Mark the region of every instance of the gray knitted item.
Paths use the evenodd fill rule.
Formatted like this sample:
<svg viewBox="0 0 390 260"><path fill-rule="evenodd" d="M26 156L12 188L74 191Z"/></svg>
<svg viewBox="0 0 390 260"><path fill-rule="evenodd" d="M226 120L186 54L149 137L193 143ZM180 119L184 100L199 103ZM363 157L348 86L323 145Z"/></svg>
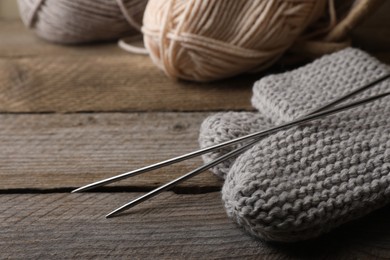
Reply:
<svg viewBox="0 0 390 260"><path fill-rule="evenodd" d="M277 124L290 121L299 116L305 114L309 111L327 103L360 87L380 77L389 72L389 66L381 63L376 59L362 51L352 48L348 48L330 55L326 55L319 59L307 65L292 71L281 74L271 75L263 78L255 83L253 89L252 105L273 122ZM388 83L383 83L345 102L350 102L356 99L369 96L386 90Z"/></svg>
<svg viewBox="0 0 390 260"><path fill-rule="evenodd" d="M352 219L362 216L389 202L390 198L390 143L389 139L390 113L389 97L371 104L361 107L301 126L280 132L264 139L240 156L230 168L231 162L223 167L216 170L220 176L228 171L222 193L228 215L252 234L267 240L286 241L295 241L314 237ZM244 126L243 135L251 131L247 129L261 129L266 117L277 123L289 120L379 77L389 71L388 67L363 52L353 49L346 50L324 57L306 66L291 72L267 77L257 82L254 88L253 105L265 112L264 116L256 116L260 125L245 127L245 121L251 121L249 112L243 118L236 112L234 118L241 118L241 124L235 124L233 116L229 122L228 115L220 115L208 121L228 122L228 124L207 124L211 127L202 127L200 140L209 140L211 145L216 134L219 139L226 140L233 136L223 136L227 131L222 127L236 125L234 136L241 135L238 125ZM371 92L378 92L390 88L387 82L374 88Z"/></svg>
<svg viewBox="0 0 390 260"><path fill-rule="evenodd" d="M223 199L227 213L241 226L251 233L266 240L293 241L314 237L343 223L364 215L388 202L390 198L390 109L387 104L373 108L365 107L366 111L348 112L301 127L280 132L265 139L243 154L236 160L226 178L222 191Z"/></svg>
<svg viewBox="0 0 390 260"><path fill-rule="evenodd" d="M264 117L261 113L247 112L229 112L227 113L218 113L207 118L203 122L200 129L200 133L199 142L201 147L207 147L230 140L255 132L267 129L273 126L270 121ZM224 179L226 175L229 171L233 162L234 162L236 158L232 158L212 168L211 171L219 177ZM202 155L203 160L207 163L219 157L228 152L241 146L241 144L233 145L214 152Z"/></svg>
<svg viewBox="0 0 390 260"><path fill-rule="evenodd" d="M287 122L344 94L367 83L384 74L388 71L388 66L381 63L366 53L351 47L334 54L325 56L305 66L289 72L265 77L255 83L253 89L252 105L262 113L238 112L218 113L207 118L201 126L199 140L201 149L225 141L269 128L280 123ZM211 169L218 177L225 178L235 157ZM203 160L207 163L239 146L231 146L212 153L203 155ZM384 89L385 83L380 85L355 97L359 98L370 95Z"/></svg>

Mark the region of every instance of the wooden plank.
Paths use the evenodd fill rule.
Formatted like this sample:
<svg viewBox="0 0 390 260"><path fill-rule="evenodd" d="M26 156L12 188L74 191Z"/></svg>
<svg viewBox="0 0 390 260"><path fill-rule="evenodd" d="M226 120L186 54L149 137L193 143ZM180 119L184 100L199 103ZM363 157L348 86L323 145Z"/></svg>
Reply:
<svg viewBox="0 0 390 260"><path fill-rule="evenodd" d="M0 18L3 19L14 19L17 17L19 17L19 14L17 6L17 1L13 0L3 0L1 1L0 2Z"/></svg>
<svg viewBox="0 0 390 260"><path fill-rule="evenodd" d="M245 76L218 82L205 84L177 81L167 78L151 61L147 56L129 54L118 48L116 43L72 46L62 46L49 43L36 37L19 22L4 22L0 23L0 111L7 112L46 112L50 111L63 112L86 111L167 111L178 110L185 111L239 109L252 109L250 105L251 87L253 83L259 76Z"/></svg>
<svg viewBox="0 0 390 260"><path fill-rule="evenodd" d="M108 113L90 114L0 114L0 190L13 189L51 189L75 187L97 180L131 170L191 151L198 148L198 133L201 122L210 113ZM114 187L125 187L135 190L152 188L167 182L201 165L202 161L199 157L188 161L113 184ZM202 190L218 189L222 183L215 176L208 172L195 177L178 187L183 188Z"/></svg>
<svg viewBox="0 0 390 260"><path fill-rule="evenodd" d="M164 76L145 56L133 56L129 58L121 56L109 56L105 57L93 56L79 57L75 56L67 57L43 57L12 59L0 59L0 112L69 112L92 111L187 111L232 110L252 110L250 103L252 84L261 76L251 75L245 75L226 80L204 84L180 81L173 81ZM390 52L375 54L378 58L385 62L390 62Z"/></svg>
<svg viewBox="0 0 390 260"><path fill-rule="evenodd" d="M252 109L250 103L251 87L257 76L243 76L228 80L206 84L178 81L173 81L161 73L146 56L126 55L120 56L93 56L30 57L15 59L0 59L0 111L7 112L46 112L50 111L61 112L88 111L195 111L237 109Z"/></svg>
<svg viewBox="0 0 390 260"><path fill-rule="evenodd" d="M77 45L79 46L53 44L42 39L35 35L33 31L26 28L20 20L0 20L0 57L3 58L33 57L40 56L86 56L91 55L108 56L126 56L126 52L122 51L115 42L89 45Z"/></svg>
<svg viewBox="0 0 390 260"><path fill-rule="evenodd" d="M133 55L123 52L113 44L104 44L77 46L62 46L50 44L40 40L22 27L21 22L1 22L0 27L0 90L0 112L64 112L97 111L194 111L221 110L251 110L250 100L252 83L261 77L260 75L245 75L226 80L204 84L180 81L173 81L165 76L146 56ZM381 59L388 62L390 56L388 52L376 54Z"/></svg>
<svg viewBox="0 0 390 260"><path fill-rule="evenodd" d="M55 257L86 259L106 258L157 259L213 259L217 258L248 259L300 259L304 258L317 259L351 259L390 258L390 221L390 207L385 208L359 221L353 222L315 240L291 244L275 244L265 243L249 236L228 219L221 204L219 192L197 195L179 195L165 192L153 200L146 202L115 218L105 219L103 214L141 194L134 193L106 193L56 194L4 194L0 196L0 250L2 258L25 259L51 259Z"/></svg>

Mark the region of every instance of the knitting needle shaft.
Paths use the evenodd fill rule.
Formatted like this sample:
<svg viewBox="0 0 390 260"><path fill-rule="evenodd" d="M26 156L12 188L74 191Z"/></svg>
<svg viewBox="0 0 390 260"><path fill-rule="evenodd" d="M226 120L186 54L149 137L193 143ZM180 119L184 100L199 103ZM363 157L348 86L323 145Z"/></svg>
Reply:
<svg viewBox="0 0 390 260"><path fill-rule="evenodd" d="M355 90L350 92L343 96L320 107L315 109L308 114L310 114L319 113L317 112L323 111L344 101L368 89L372 87L389 78L390 78L390 74L385 74L377 79Z"/></svg>
<svg viewBox="0 0 390 260"><path fill-rule="evenodd" d="M245 140L259 137L267 135L279 130L279 127L277 127L255 133L254 133L231 140L211 146L163 161L144 167L118 175L95 182L81 187L72 191L72 193L84 191L88 190L121 180L144 173L150 171L157 169L195 157L224 147L232 145ZM346 95L339 98L315 110L310 113L315 113L325 109L341 102L369 88L390 77L390 73L378 78L378 79L351 92Z"/></svg>
<svg viewBox="0 0 390 260"><path fill-rule="evenodd" d="M213 161L202 166L152 191L126 204L106 215L107 218L111 217L123 211L141 203L157 195L162 192L171 188L186 180L195 176L205 171L229 158L239 154L250 147L262 138L258 138L245 145L222 156ZM279 130L285 129L293 126L311 121L343 111L371 102L384 97L390 95L390 92L389 92L363 99L349 104L332 109L310 115L300 119L295 120L291 122L278 127Z"/></svg>
<svg viewBox="0 0 390 260"><path fill-rule="evenodd" d="M228 159L239 154L250 147L254 144L259 141L260 137L243 146L226 154L207 164L203 165L180 177L168 183L163 185L144 195L122 206L106 215L106 219L107 218L111 217L127 209L135 206L150 198L154 197L162 192L167 190L186 180L195 176Z"/></svg>

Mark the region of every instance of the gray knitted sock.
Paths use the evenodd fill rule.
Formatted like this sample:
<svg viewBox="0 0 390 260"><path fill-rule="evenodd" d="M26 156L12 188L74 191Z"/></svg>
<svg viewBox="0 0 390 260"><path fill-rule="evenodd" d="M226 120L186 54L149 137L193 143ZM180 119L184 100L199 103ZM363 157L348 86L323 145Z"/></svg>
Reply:
<svg viewBox="0 0 390 260"><path fill-rule="evenodd" d="M280 132L263 140L239 157L229 171L222 191L227 213L240 225L253 234L268 240L287 241L295 241L316 236L351 219L361 216L388 202L390 195L390 163L390 148L389 135L390 117L389 99L384 99L379 102L321 120L296 128ZM260 125L267 121L265 117L277 123L292 119L353 89L373 80L388 71L388 67L363 52L353 49L346 50L324 57L306 66L294 71L264 78L255 84L252 102L254 106L264 112L264 116L257 116ZM233 117L242 119L240 124L234 123L234 118L227 119L228 115L220 115L213 121L229 123L227 124L209 124L209 128L202 128L200 140L205 136L213 142L213 130L223 140L231 138L223 128L235 125L234 136L241 136L239 126L250 120L236 113ZM389 87L387 83L374 88L374 93ZM242 132L248 133L252 129L262 129L261 125L256 126L252 125ZM229 169L232 161L220 169L220 176Z"/></svg>
<svg viewBox="0 0 390 260"><path fill-rule="evenodd" d="M326 55L319 59L307 65L286 73L271 75L263 78L255 83L253 88L252 105L273 122L277 124L290 121L299 116L305 114L311 110L317 108L370 82L389 72L389 66L380 62L376 59L368 54L360 50L352 48L348 48L330 55ZM388 85L383 83L375 87L360 94L345 102L350 102L356 99L369 96L386 90Z"/></svg>
<svg viewBox="0 0 390 260"><path fill-rule="evenodd" d="M254 235L267 240L286 241L295 241L314 237L343 223L366 214L390 201L390 107L386 103L390 102L389 97L376 107L365 106L363 110L347 112L300 127L280 132L261 141L237 159L226 177L222 191L222 195L227 213L241 226Z"/></svg>
<svg viewBox="0 0 390 260"><path fill-rule="evenodd" d="M270 120L266 119L261 113L249 112L230 112L226 113L218 113L207 118L203 122L200 129L199 141L201 148L207 147L230 140L255 132L267 129L272 127ZM236 158L231 158L210 169L215 174L219 177L224 179ZM241 146L240 144L223 148L217 151L202 155L203 160L207 163Z"/></svg>

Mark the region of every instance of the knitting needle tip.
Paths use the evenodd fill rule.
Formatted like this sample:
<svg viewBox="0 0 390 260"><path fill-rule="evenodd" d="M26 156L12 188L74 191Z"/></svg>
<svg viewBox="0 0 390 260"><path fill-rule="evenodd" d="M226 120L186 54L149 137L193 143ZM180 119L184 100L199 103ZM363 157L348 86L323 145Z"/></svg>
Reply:
<svg viewBox="0 0 390 260"><path fill-rule="evenodd" d="M96 181L95 183L93 183L83 186L71 191L71 193L76 193L86 191L91 189L97 186L97 185Z"/></svg>
<svg viewBox="0 0 390 260"><path fill-rule="evenodd" d="M118 212L115 210L111 212L104 217L106 218L110 218L114 217L114 215Z"/></svg>
<svg viewBox="0 0 390 260"><path fill-rule="evenodd" d="M91 184L80 187L71 191L71 193L76 193L88 190L93 188L94 187L96 186L92 185L93 184L95 183L93 183Z"/></svg>
<svg viewBox="0 0 390 260"><path fill-rule="evenodd" d="M112 182L114 182L114 180L122 178L120 174L119 177L117 176L112 177L102 180L92 183L86 185L78 188L70 192L73 193L81 192L85 191L108 184Z"/></svg>
<svg viewBox="0 0 390 260"><path fill-rule="evenodd" d="M116 209L109 213L104 217L109 218L111 218L120 213L121 212L122 212L130 208L136 204L135 202L137 200L132 201Z"/></svg>
<svg viewBox="0 0 390 260"><path fill-rule="evenodd" d="M71 191L71 193L76 193L82 191L82 187L78 188L74 190Z"/></svg>

